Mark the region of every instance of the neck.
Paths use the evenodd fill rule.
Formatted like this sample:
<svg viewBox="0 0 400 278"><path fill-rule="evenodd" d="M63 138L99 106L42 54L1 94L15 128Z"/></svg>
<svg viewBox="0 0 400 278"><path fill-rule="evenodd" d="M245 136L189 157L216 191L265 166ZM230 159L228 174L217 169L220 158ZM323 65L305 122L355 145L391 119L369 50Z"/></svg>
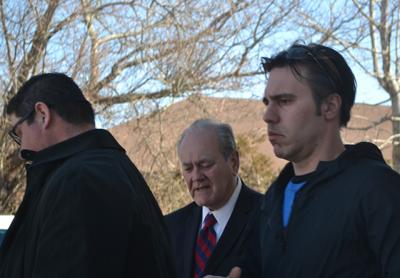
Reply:
<svg viewBox="0 0 400 278"><path fill-rule="evenodd" d="M86 125L75 126L75 125L69 128L66 128L65 138L64 140L74 137L88 131L93 129L95 128L93 125L89 124L84 124Z"/></svg>
<svg viewBox="0 0 400 278"><path fill-rule="evenodd" d="M331 161L336 159L345 149L344 145L340 137L339 131L335 136L330 139L332 140L326 140L319 146L317 146L308 157L298 162L293 161L293 164L295 175L304 175L312 172L316 170L320 161Z"/></svg>
<svg viewBox="0 0 400 278"><path fill-rule="evenodd" d="M50 141L48 145L53 145L62 142L71 138L79 135L95 128L95 126L91 124L87 124L77 125L66 123L65 122L60 126L59 126L54 130L53 135L54 136L50 136L51 143Z"/></svg>

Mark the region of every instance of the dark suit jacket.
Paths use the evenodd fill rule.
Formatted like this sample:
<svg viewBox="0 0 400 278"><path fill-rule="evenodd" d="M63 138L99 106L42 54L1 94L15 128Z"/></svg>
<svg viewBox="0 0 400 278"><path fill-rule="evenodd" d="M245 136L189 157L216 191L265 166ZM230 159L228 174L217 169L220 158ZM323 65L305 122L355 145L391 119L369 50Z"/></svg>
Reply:
<svg viewBox="0 0 400 278"><path fill-rule="evenodd" d="M207 263L204 271L204 275L213 274L211 275L227 276L232 268L232 267L240 265L244 251L244 243L247 236L252 217L252 213L258 205L262 195L257 192L252 190L242 183L241 191L230 218L214 250ZM197 206L194 202L164 217L165 218L171 241L175 267L179 278L191 278L193 274L194 251L197 235L201 224L202 208Z"/></svg>

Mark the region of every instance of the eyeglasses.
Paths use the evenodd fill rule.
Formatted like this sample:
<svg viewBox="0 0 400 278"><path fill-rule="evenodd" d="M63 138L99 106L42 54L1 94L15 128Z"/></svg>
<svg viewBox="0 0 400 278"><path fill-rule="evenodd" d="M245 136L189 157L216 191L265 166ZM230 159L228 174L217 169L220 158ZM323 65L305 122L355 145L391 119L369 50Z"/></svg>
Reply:
<svg viewBox="0 0 400 278"><path fill-rule="evenodd" d="M8 133L11 138L19 145L21 144L21 140L20 136L16 133L16 128L30 117L34 114L35 110L33 108L28 114L21 118L16 122Z"/></svg>

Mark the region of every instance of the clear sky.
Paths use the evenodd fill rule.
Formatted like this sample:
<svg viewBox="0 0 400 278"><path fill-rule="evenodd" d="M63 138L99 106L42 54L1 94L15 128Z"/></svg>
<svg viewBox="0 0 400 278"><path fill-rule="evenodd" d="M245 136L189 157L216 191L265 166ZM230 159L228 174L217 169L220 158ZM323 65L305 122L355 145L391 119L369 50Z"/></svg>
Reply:
<svg viewBox="0 0 400 278"><path fill-rule="evenodd" d="M356 102L359 103L375 104L388 99L389 95L380 87L377 81L373 78L367 75L363 72L356 69L354 69L354 73L356 77L357 81L357 89ZM389 105L388 101L385 105Z"/></svg>

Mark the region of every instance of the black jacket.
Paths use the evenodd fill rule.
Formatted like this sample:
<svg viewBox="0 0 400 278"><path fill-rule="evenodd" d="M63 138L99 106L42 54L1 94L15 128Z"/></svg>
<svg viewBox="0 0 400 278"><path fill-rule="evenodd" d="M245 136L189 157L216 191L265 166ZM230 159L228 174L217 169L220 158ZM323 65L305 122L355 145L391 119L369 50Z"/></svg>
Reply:
<svg viewBox="0 0 400 278"><path fill-rule="evenodd" d="M122 148L107 131L98 129L89 131L36 153L31 153L33 161L27 168L27 186L25 196L7 233L0 250L0 278L17 278L28 277L43 278L74 277L78 278L121 277L172 277L171 257L165 228L160 210L143 177L129 159Z"/></svg>
<svg viewBox="0 0 400 278"><path fill-rule="evenodd" d="M243 267L245 272L243 277L292 278L390 278L400 278L400 175L386 165L378 148L371 143L360 143L353 146L346 146L346 151L334 161L321 163L313 176L297 194L293 204L292 213L286 230L282 224L282 202L285 186L294 174L291 163L287 165L265 195L261 207L249 250L251 257Z"/></svg>
<svg viewBox="0 0 400 278"><path fill-rule="evenodd" d="M259 205L261 198L261 194L249 188L242 182L242 187L233 211L221 237L218 242L204 269L204 275L210 274L223 276L227 276L233 266L239 265L244 255L244 242L247 236L252 217L252 214ZM177 271L177 277L182 278L188 278L193 277L194 250L197 236L200 228L202 212L202 208L197 206L194 202L166 216L166 221L171 239L175 267Z"/></svg>

